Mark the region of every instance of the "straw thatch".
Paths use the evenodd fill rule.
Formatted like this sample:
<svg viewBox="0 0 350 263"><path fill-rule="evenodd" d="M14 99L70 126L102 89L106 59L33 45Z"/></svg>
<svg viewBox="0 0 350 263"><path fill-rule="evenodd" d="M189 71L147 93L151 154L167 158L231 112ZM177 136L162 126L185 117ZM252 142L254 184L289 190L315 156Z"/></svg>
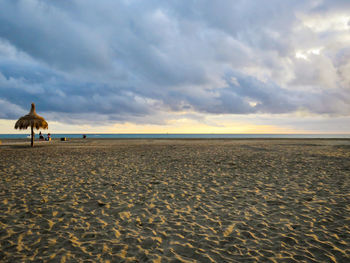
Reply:
<svg viewBox="0 0 350 263"><path fill-rule="evenodd" d="M35 111L35 105L36 104L32 103L30 113L22 117L17 121L15 125L15 129L26 129L29 127L33 127L37 129L43 128L41 129L46 129L48 128L48 124L43 117L39 116Z"/></svg>
<svg viewBox="0 0 350 263"><path fill-rule="evenodd" d="M34 133L33 128L40 129L40 128L44 129L48 129L48 124L43 117L39 116L35 111L35 105L36 104L32 103L30 113L22 117L17 121L15 125L15 129L26 129L31 126L31 146L33 146L34 140Z"/></svg>

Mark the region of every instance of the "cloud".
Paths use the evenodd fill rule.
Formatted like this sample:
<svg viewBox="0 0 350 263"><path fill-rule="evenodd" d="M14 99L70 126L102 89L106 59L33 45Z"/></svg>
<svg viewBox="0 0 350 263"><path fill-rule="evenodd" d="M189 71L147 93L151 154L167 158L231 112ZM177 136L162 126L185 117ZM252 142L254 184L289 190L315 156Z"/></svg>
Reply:
<svg viewBox="0 0 350 263"><path fill-rule="evenodd" d="M302 110L311 114L346 116L350 115L350 64L349 39L350 4L346 1L228 1L136 1L100 1L98 5L93 0L57 1L1 1L0 28L0 98L1 118L14 118L16 114L26 110L31 101L36 102L41 112L63 122L77 123L81 120L88 122L133 122L161 123L178 112L188 112L214 115L223 114L281 114L297 112Z"/></svg>

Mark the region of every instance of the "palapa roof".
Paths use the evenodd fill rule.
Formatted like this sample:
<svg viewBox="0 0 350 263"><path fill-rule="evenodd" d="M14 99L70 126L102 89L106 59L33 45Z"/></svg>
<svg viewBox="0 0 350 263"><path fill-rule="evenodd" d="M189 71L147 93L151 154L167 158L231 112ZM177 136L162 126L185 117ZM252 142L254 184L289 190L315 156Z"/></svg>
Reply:
<svg viewBox="0 0 350 263"><path fill-rule="evenodd" d="M37 129L48 129L48 124L43 117L39 116L35 111L35 105L36 104L32 103L30 112L26 115L22 117L17 121L15 125L15 129L26 129L29 127L34 127Z"/></svg>

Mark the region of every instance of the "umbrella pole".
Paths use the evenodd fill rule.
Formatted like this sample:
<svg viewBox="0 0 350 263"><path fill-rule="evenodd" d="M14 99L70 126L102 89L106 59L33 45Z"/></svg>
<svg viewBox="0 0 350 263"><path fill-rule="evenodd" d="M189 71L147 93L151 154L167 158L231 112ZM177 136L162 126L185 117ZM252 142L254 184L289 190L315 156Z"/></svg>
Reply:
<svg viewBox="0 0 350 263"><path fill-rule="evenodd" d="M33 126L31 126L31 147L34 147L34 135Z"/></svg>

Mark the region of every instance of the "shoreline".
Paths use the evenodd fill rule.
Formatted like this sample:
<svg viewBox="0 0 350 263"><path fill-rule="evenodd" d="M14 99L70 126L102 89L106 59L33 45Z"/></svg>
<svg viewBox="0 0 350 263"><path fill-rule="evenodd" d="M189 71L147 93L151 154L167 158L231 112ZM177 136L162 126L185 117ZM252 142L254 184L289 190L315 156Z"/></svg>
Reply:
<svg viewBox="0 0 350 263"><path fill-rule="evenodd" d="M85 134L88 139L350 139L350 134ZM51 134L51 137L58 139L64 137L71 139L82 139L83 134ZM26 135L17 134L0 134L0 139L29 139L24 136ZM39 138L38 136L35 137Z"/></svg>
<svg viewBox="0 0 350 263"><path fill-rule="evenodd" d="M293 140L301 141L306 140L320 140L324 141L325 140L329 140L333 141L335 140L346 141L350 141L350 138L324 138L320 137L310 138L269 138L263 137L241 138L90 138L72 138L66 137L68 141L92 141L96 140L97 141L102 140L100 141L107 140L132 140L130 141L138 140L142 141L153 140L160 140L158 141L167 140L171 140L175 141L177 140L181 141L182 140L189 141L191 140L196 141L200 140L204 141L206 140L211 141L215 140L222 141L220 140L244 141L248 141L253 140L257 141L262 140L262 141L286 140L288 141ZM1 141L9 141L7 142L16 141L30 141L30 138L2 138ZM61 137L52 137L50 141L60 141ZM34 142L45 142L44 140L40 140L35 138Z"/></svg>

